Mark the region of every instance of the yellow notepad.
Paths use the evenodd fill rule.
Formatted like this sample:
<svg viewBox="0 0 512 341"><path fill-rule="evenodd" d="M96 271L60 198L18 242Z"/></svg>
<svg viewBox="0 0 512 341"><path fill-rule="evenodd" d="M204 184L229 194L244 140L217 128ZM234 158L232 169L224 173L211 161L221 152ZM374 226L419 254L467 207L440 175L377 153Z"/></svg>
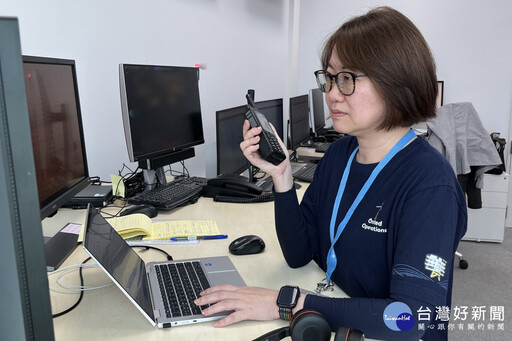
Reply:
<svg viewBox="0 0 512 341"><path fill-rule="evenodd" d="M216 222L212 220L175 220L159 221L153 222L150 218L143 214L133 214L125 216L107 219L109 223L124 239L127 239L139 236L143 236L143 240L161 240L176 237L201 236L216 235L220 234ZM83 241L83 233L80 234L79 241Z"/></svg>

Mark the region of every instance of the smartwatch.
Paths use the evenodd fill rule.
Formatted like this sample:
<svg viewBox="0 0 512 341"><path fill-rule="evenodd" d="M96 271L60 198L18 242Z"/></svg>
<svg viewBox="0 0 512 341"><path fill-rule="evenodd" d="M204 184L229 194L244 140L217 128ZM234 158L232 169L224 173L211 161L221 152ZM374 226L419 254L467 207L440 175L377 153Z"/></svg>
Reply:
<svg viewBox="0 0 512 341"><path fill-rule="evenodd" d="M292 309L297 305L298 299L300 296L300 290L298 286L292 286L286 285L281 288L277 300L277 304L279 308L279 315L282 320L290 321L292 317Z"/></svg>

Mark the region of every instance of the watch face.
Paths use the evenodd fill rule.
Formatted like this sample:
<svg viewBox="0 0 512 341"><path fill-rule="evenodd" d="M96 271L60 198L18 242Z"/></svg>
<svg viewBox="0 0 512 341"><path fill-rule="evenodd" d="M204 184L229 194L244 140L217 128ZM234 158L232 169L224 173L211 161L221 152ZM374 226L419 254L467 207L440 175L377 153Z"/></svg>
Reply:
<svg viewBox="0 0 512 341"><path fill-rule="evenodd" d="M285 286L281 288L277 301L277 305L280 307L289 308L294 308L296 305L298 297L299 290L297 287Z"/></svg>

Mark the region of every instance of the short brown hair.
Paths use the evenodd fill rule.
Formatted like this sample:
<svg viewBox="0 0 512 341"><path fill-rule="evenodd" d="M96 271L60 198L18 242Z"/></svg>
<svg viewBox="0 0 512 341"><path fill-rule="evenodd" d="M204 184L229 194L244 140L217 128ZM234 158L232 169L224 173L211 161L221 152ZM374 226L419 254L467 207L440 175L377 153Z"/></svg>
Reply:
<svg viewBox="0 0 512 341"><path fill-rule="evenodd" d="M328 40L323 49L321 58L322 68L327 69L334 48L338 56L345 68L364 73L370 78L386 103L387 109L386 117L379 129L391 129L395 127L407 127L419 122L435 117L436 111L437 80L435 62L429 47L419 30L406 16L389 7L378 7L361 16L353 18L343 24Z"/></svg>

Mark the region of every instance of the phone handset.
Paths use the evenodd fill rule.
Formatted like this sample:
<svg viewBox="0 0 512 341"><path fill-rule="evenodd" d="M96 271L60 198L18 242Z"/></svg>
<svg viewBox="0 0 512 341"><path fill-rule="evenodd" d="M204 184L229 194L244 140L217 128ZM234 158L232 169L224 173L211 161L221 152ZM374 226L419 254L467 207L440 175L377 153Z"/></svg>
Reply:
<svg viewBox="0 0 512 341"><path fill-rule="evenodd" d="M262 131L260 135L259 152L263 159L270 162L275 165L278 165L287 158L265 116L255 107L253 100L249 92L246 96L248 110L245 114L246 119L250 122L251 128L258 127L262 127Z"/></svg>

